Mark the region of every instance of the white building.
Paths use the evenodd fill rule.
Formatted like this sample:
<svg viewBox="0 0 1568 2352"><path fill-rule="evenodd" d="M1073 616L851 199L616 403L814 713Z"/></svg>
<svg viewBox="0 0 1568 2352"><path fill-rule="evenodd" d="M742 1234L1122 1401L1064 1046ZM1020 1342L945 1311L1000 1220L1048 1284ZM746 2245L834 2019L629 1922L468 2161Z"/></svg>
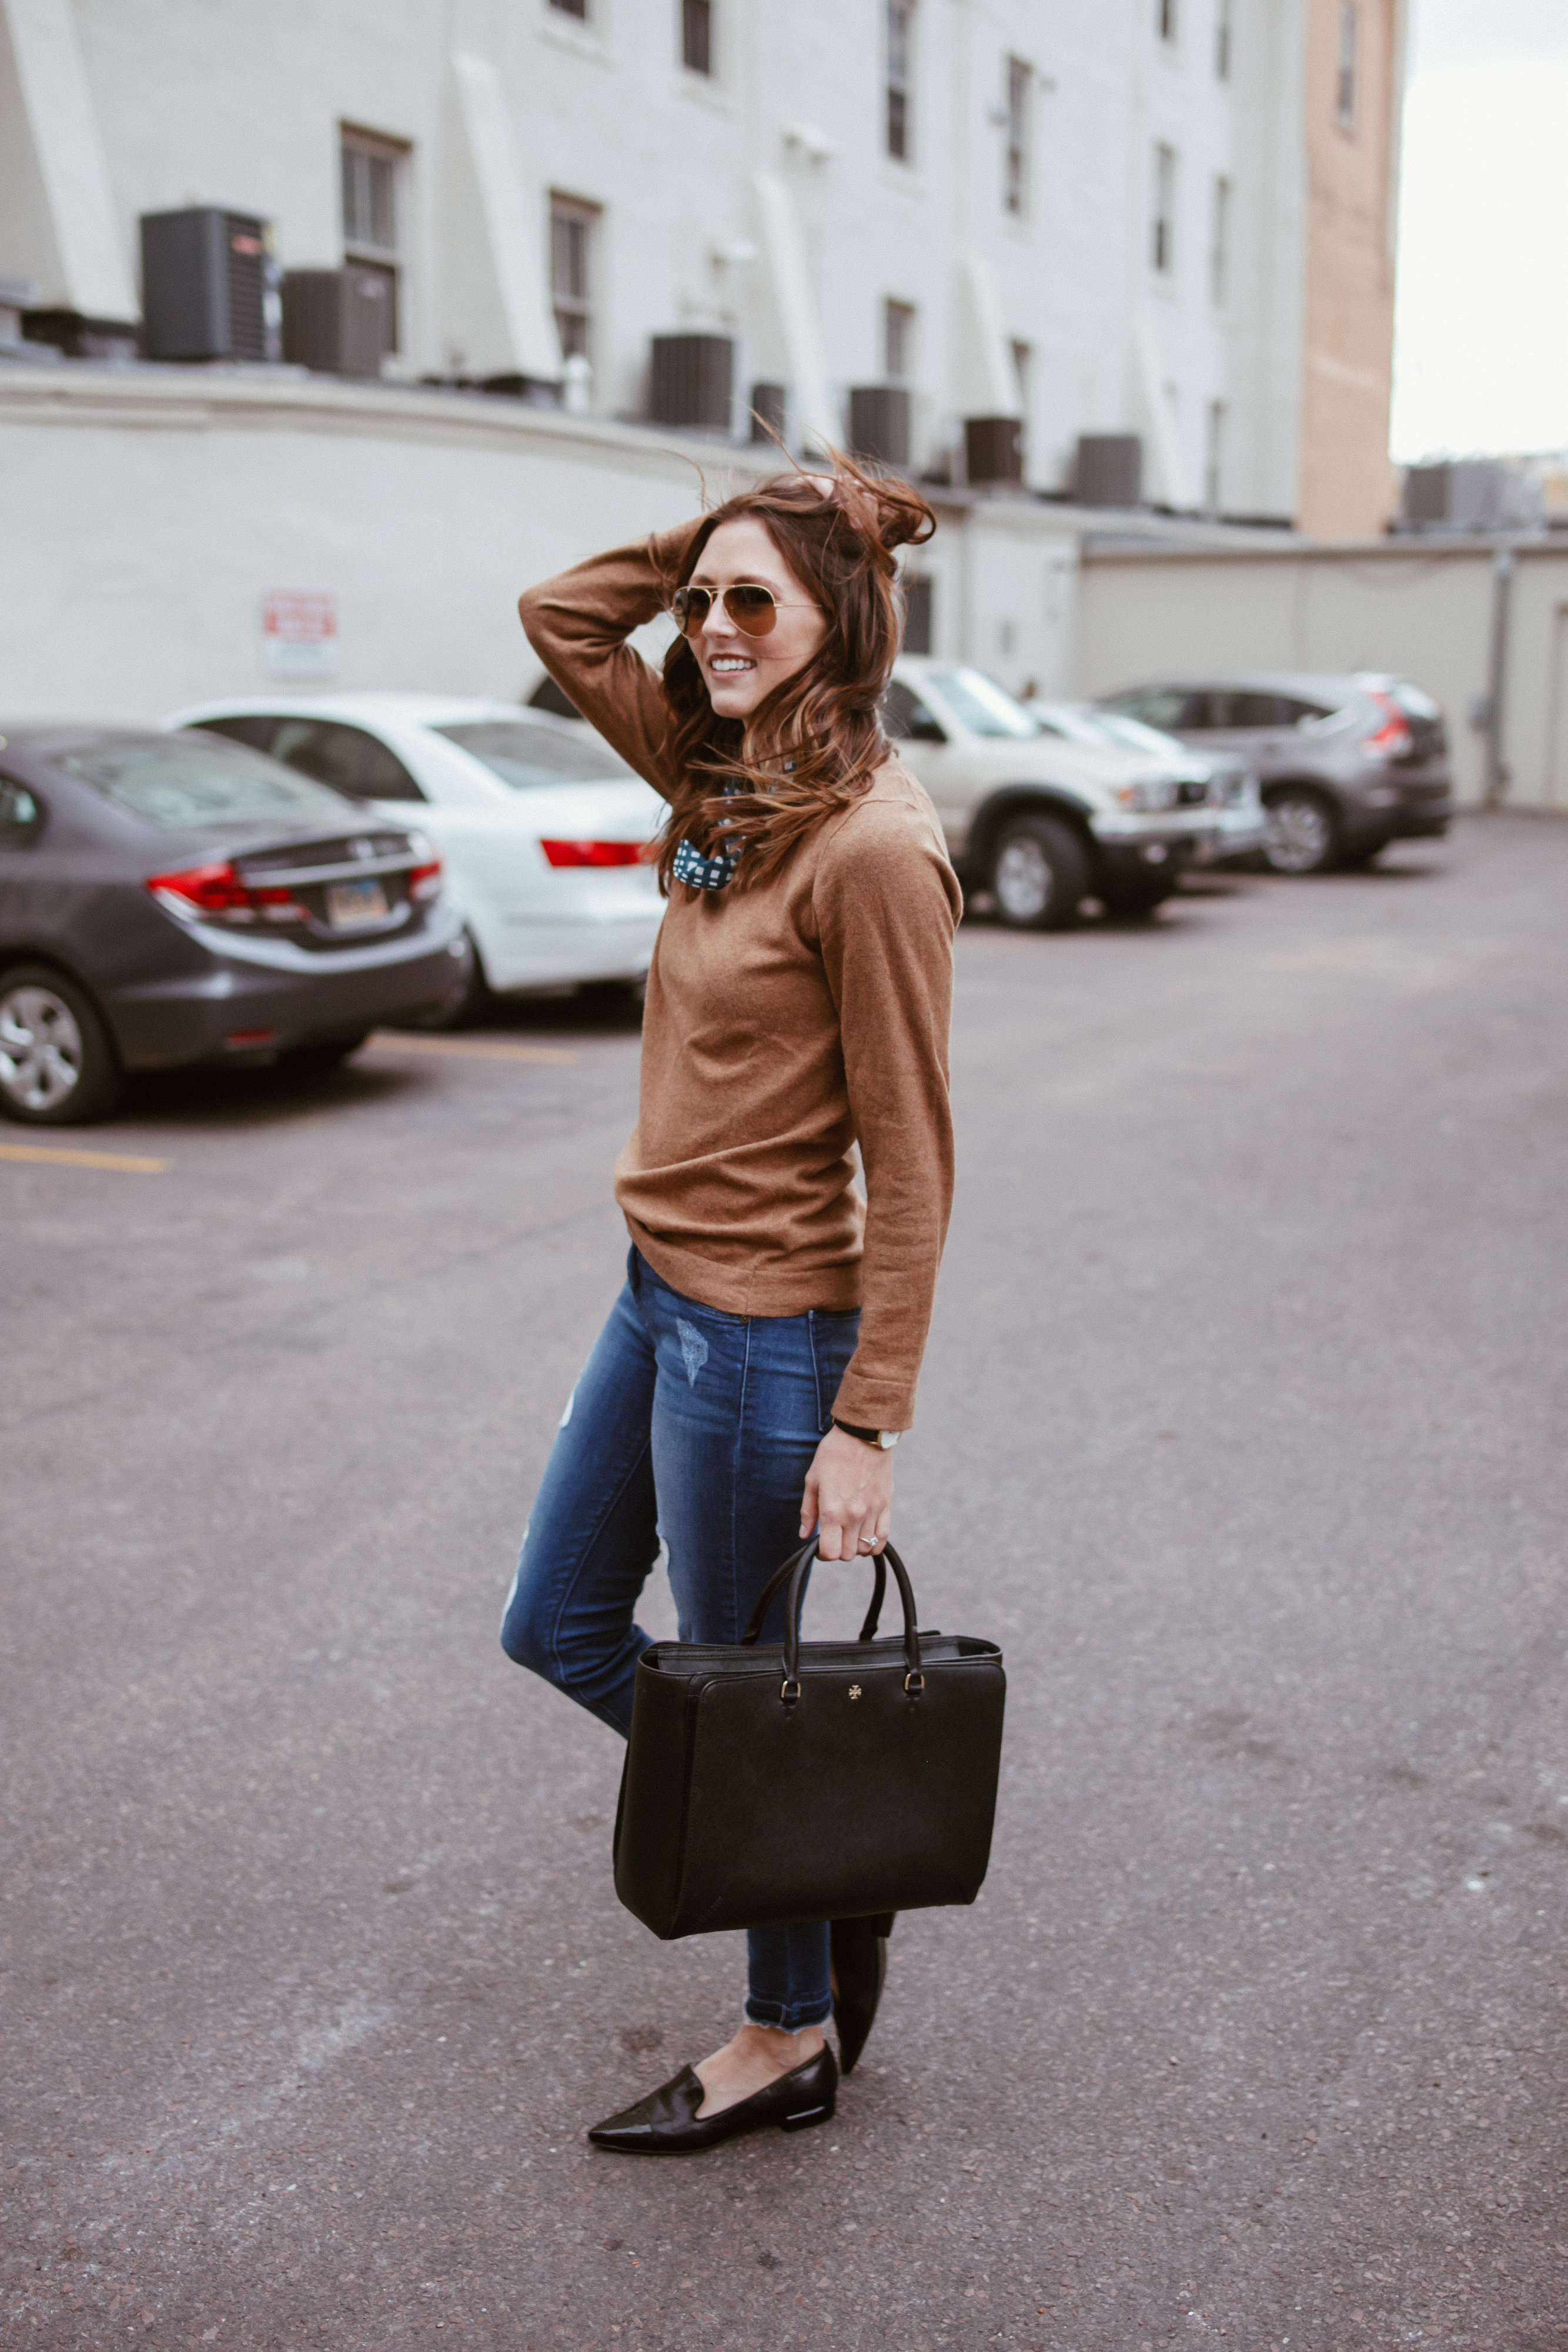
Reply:
<svg viewBox="0 0 1568 2352"><path fill-rule="evenodd" d="M1376 529L1386 508L1385 404L1400 0L277 0L263 13L229 0L0 0L0 275L35 281L37 307L109 320L139 317L138 215L204 204L270 222L286 268L367 265L395 297L394 374L559 379L564 354L588 356L594 410L619 418L647 416L651 338L685 329L735 337L737 414L755 382L784 384L795 429L843 440L852 386L907 387L916 468L947 469L966 416L1022 416L1032 485L1068 489L1081 434L1138 435L1146 497L1168 509ZM1374 469L1359 518L1322 498L1312 440L1313 382L1359 388L1366 418L1336 415L1333 472Z"/></svg>
<svg viewBox="0 0 1568 2352"><path fill-rule="evenodd" d="M1136 439L1145 499L1180 517L1227 515L1351 537L1378 531L1395 501L1385 450L1402 0L0 0L0 713L138 717L261 683L291 663L342 684L517 694L538 677L514 616L517 589L595 548L689 515L723 471L778 462L747 439L756 387L782 387L789 440L866 444L908 418L910 467L930 479L943 529L919 564L932 593L916 609L934 651L977 660L1012 687L1066 693L1080 681L1082 513L1067 503L1083 436ZM257 334L262 270L346 272L377 324L369 376L285 365L156 363L135 357L136 323L158 303L141 271L141 218L211 206L252 276ZM684 431L652 364L667 336L715 338L733 386L707 433ZM966 482L966 420L989 420L992 457L1024 425L1024 481L978 491ZM1242 528L1170 522L1145 512L1107 518L1119 532L1247 537Z"/></svg>

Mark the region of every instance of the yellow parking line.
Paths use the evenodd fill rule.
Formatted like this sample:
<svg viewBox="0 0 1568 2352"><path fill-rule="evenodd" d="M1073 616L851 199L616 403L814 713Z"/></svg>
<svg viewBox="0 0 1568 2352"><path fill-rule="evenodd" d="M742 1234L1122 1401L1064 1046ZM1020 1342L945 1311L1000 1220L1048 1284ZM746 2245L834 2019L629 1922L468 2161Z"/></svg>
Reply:
<svg viewBox="0 0 1568 2352"><path fill-rule="evenodd" d="M580 1057L575 1051L487 1039L395 1033L375 1033L368 1041L370 1047L387 1051L559 1065L575 1064Z"/></svg>
<svg viewBox="0 0 1568 2352"><path fill-rule="evenodd" d="M172 1163L164 1159L107 1153L67 1148L0 1143L0 1160L69 1165L131 1174L151 1175L167 1171Z"/></svg>

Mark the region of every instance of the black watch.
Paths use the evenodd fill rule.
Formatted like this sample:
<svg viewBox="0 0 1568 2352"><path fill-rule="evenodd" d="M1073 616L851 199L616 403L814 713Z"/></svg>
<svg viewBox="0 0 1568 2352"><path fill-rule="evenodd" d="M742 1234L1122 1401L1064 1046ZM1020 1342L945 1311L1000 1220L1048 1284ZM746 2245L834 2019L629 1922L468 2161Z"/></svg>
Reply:
<svg viewBox="0 0 1568 2352"><path fill-rule="evenodd" d="M835 1416L831 1416L833 1426L854 1438L882 1450L892 1450L896 1444L902 1433L895 1431L876 1430L850 1424Z"/></svg>

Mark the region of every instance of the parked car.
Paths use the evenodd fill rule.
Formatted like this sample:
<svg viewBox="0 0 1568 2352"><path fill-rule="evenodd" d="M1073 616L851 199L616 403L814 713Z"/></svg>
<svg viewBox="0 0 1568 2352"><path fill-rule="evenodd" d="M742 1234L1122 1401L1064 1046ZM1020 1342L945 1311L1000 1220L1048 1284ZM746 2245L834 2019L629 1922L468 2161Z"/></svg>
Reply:
<svg viewBox="0 0 1568 2352"><path fill-rule="evenodd" d="M1198 753L1175 738L1121 713L1102 709L1090 703L1030 700L1024 705L1042 731L1072 741L1113 744L1139 751L1162 766L1178 782L1195 779L1204 782L1216 828L1213 843L1196 852L1197 863L1210 864L1256 853L1266 845L1270 827L1257 778L1239 757L1224 752Z"/></svg>
<svg viewBox="0 0 1568 2352"><path fill-rule="evenodd" d="M1275 871L1297 876L1370 864L1392 839L1442 835L1454 811L1446 730L1441 708L1419 688L1398 677L1370 672L1345 677L1291 673L1176 681L1129 688L1102 698L1100 707L1175 735L1198 751L1232 752L1256 771L1270 822L1264 855Z"/></svg>
<svg viewBox="0 0 1568 2352"><path fill-rule="evenodd" d="M1088 897L1119 916L1149 913L1171 893L1183 866L1219 836L1206 775L1179 779L1142 750L1110 742L1088 743L1042 732L1026 709L980 671L924 656L904 656L897 661L883 709L885 729L937 806L953 859L967 888L993 893L999 919L1013 927L1058 929L1073 923Z"/></svg>
<svg viewBox="0 0 1568 2352"><path fill-rule="evenodd" d="M109 1114L129 1072L205 1062L273 1060L282 1054L333 1060L354 1050L376 1024L439 1007L463 982L466 960L461 923L436 847L420 832L384 820L251 750L211 737L99 728L31 726L0 731L0 1112L35 1126L76 1124Z"/></svg>
<svg viewBox="0 0 1568 2352"><path fill-rule="evenodd" d="M240 740L390 817L413 817L439 845L463 908L473 955L472 987L450 1018L471 1018L486 996L566 983L638 984L646 975L663 910L654 874L642 853L666 814L664 803L585 723L507 702L382 691L336 695L235 698L177 712L164 723Z"/></svg>

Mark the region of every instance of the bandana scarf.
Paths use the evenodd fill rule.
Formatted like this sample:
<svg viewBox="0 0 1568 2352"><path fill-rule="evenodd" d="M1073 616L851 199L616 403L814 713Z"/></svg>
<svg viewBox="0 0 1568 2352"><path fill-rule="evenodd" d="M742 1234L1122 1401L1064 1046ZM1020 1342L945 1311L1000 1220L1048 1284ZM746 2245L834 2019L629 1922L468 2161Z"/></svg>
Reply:
<svg viewBox="0 0 1568 2352"><path fill-rule="evenodd" d="M730 882L737 868L740 853L738 849L722 851L714 856L706 856L695 846L689 838L684 838L678 846L672 866L672 878L693 887L706 890L720 890ZM742 789L738 783L729 782L723 787L725 797L732 797Z"/></svg>

